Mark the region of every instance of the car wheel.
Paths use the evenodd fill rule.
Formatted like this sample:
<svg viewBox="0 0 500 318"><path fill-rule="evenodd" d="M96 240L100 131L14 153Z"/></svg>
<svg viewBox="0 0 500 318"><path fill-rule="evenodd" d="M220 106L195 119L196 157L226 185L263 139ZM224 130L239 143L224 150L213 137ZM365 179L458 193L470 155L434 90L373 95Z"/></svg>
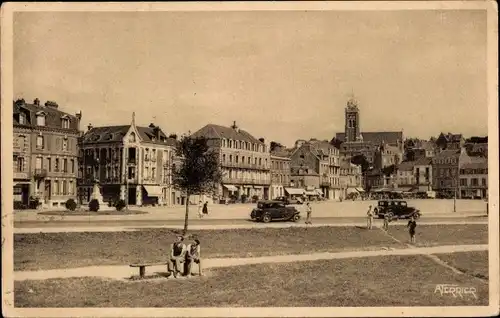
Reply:
<svg viewBox="0 0 500 318"><path fill-rule="evenodd" d="M293 220L294 222L298 222L300 220L300 216L301 215L297 214L293 216Z"/></svg>
<svg viewBox="0 0 500 318"><path fill-rule="evenodd" d="M271 220L271 216L269 214L265 214L262 218L262 221L265 223L269 223Z"/></svg>

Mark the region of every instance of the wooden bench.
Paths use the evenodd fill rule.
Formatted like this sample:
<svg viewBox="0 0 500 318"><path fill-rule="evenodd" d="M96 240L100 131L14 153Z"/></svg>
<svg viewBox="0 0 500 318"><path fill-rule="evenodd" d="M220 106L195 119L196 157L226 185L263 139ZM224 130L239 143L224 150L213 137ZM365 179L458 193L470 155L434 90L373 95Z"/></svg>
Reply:
<svg viewBox="0 0 500 318"><path fill-rule="evenodd" d="M140 278L144 278L145 276L146 271L146 267L151 266L167 265L169 263L167 262L161 262L159 263L143 263L131 264L128 266L133 267L138 267L139 269L139 274Z"/></svg>

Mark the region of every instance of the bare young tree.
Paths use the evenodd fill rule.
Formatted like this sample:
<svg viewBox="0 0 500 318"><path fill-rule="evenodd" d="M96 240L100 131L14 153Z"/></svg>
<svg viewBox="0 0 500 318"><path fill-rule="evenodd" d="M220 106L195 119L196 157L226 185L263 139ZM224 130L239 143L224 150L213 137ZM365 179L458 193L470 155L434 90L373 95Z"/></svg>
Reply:
<svg viewBox="0 0 500 318"><path fill-rule="evenodd" d="M216 188L220 183L222 178L222 174L219 161L219 154L211 149L208 144L208 140L202 137L194 138L185 135L177 144L176 153L180 159L181 163L180 167L172 172L172 180L174 187L182 192L186 194L185 212L184 235L187 233L188 229L189 204L191 195L199 195L213 193Z"/></svg>

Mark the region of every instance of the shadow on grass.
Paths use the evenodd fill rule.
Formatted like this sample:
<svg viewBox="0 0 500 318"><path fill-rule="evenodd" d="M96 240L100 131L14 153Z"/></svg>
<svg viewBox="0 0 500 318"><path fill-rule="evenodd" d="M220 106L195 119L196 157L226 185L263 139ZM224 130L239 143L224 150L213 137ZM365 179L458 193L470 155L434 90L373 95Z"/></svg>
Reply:
<svg viewBox="0 0 500 318"><path fill-rule="evenodd" d="M36 213L39 215L52 216L61 216L65 217L70 216L89 216L112 215L131 215L144 214L148 214L148 212L132 210L123 210L121 211L112 210L108 211L95 212L87 211L48 211L40 212Z"/></svg>

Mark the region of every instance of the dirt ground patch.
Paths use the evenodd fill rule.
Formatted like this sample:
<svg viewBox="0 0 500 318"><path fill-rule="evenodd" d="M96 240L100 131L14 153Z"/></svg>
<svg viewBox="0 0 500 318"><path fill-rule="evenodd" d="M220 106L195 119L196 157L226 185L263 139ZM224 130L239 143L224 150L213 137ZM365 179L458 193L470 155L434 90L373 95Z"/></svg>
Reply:
<svg viewBox="0 0 500 318"><path fill-rule="evenodd" d="M78 267L96 265L121 265L139 262L164 262L170 250L170 245L178 230L164 229L150 229L134 232L54 233L16 234L14 238L14 270L35 270ZM377 229L369 230L357 227L317 227L307 228L296 227L288 228L241 229L227 230L201 230L191 232L198 236L202 245L202 255L206 258L229 257L246 257L295 254L308 254L316 252L334 252L350 250L368 250L383 247L404 247Z"/></svg>
<svg viewBox="0 0 500 318"><path fill-rule="evenodd" d="M447 254L436 254L441 260L467 274L473 276L481 278L488 279L489 277L489 272L488 251L480 251L476 252L462 252Z"/></svg>
<svg viewBox="0 0 500 318"><path fill-rule="evenodd" d="M488 305L488 284L466 275L459 275L423 256L384 256L354 259L251 265L209 270L207 277L178 280L156 279L151 281L127 282L90 278L56 279L41 281L31 281L15 282L15 307L188 307L192 306L205 307L226 306L235 307L252 306L256 307L273 306L306 306L469 306ZM469 295L463 298L435 293L436 284L445 284L473 287L477 290L477 300Z"/></svg>

